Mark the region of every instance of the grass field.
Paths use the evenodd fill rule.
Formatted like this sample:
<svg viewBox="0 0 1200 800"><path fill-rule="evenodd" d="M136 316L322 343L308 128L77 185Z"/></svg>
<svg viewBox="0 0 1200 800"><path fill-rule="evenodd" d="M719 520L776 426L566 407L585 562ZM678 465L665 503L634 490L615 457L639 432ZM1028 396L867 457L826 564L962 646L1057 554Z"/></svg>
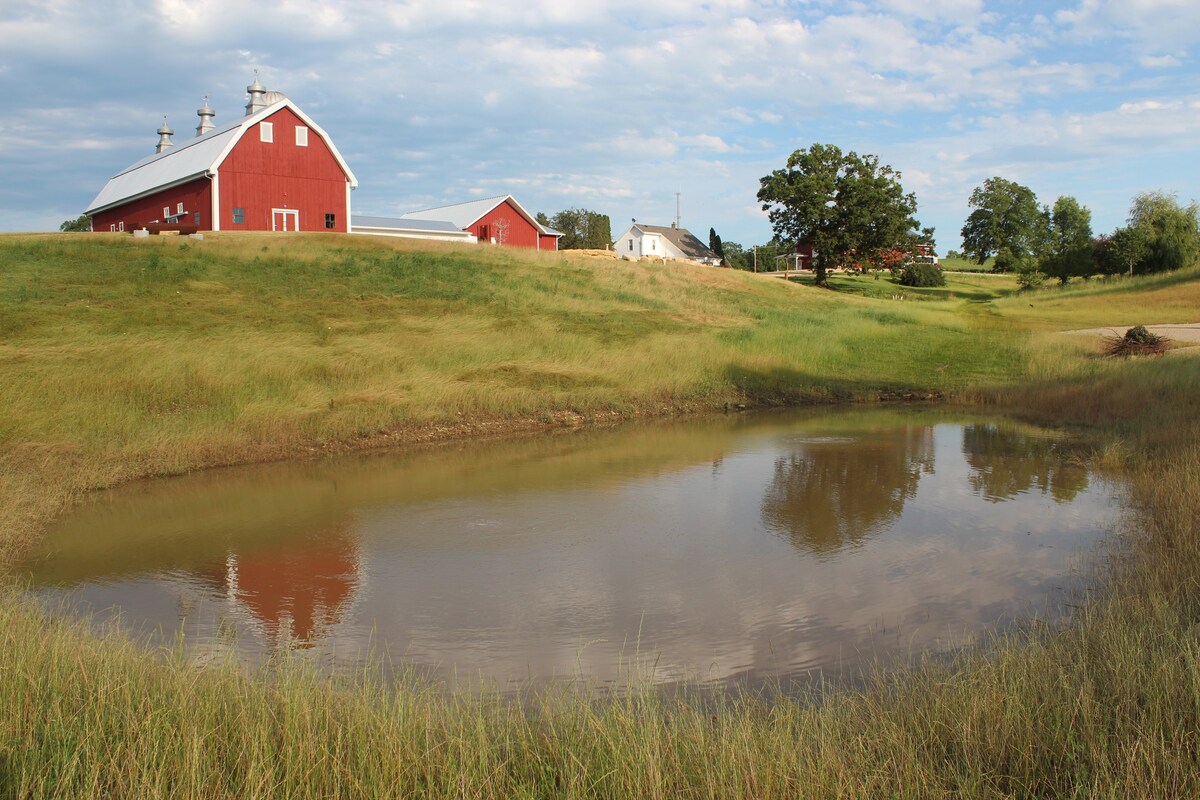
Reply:
<svg viewBox="0 0 1200 800"><path fill-rule="evenodd" d="M973 259L962 257L945 257L940 259L941 265L945 271L952 272L991 272L994 266L995 257L990 257L981 264Z"/></svg>
<svg viewBox="0 0 1200 800"><path fill-rule="evenodd" d="M515 704L490 695L442 695L413 678L391 687L369 674L328 679L286 662L249 676L231 664L198 669L180 654L147 654L115 633L97 637L81 623L37 611L12 588L0 603L0 797L1184 797L1200 792L1200 360L1193 349L1156 360L1112 361L1099 357L1099 343L1055 332L1088 325L1181 321L1200 305L1198 272L1016 293L1007 278L951 275L945 290L912 293L871 277L839 280L833 292L728 270L329 236L218 235L199 241L61 235L0 237L0 541L10 557L39 536L44 524L86 492L145 476L319 452L726 407L936 395L1087 432L1095 468L1121 471L1132 487L1121 539L1102 566L1104 590L1086 601L1066 630L1030 628L956 661L883 677L861 690L831 689L816 702L734 696L712 700L645 689L620 698L551 690Z"/></svg>

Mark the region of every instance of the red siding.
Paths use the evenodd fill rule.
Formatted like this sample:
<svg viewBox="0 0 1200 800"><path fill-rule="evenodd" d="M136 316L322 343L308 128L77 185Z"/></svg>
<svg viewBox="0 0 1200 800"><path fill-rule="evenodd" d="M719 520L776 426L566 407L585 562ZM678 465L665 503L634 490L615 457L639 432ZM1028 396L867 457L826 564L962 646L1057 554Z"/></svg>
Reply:
<svg viewBox="0 0 1200 800"><path fill-rule="evenodd" d="M478 236L481 243L489 243L493 241L504 246L534 248L538 246L539 231L507 200L465 230ZM496 223L506 223L507 227L503 231L501 242L501 230Z"/></svg>
<svg viewBox="0 0 1200 800"><path fill-rule="evenodd" d="M283 108L265 120L273 124L273 142L261 142L260 122L247 131L219 167L220 225L222 230L272 230L272 209L299 210L299 226L302 231L348 231L347 189L348 178L324 140L315 131L309 130L307 147L296 145L295 129L307 125L288 108ZM233 224L234 207L245 209L244 224ZM325 214L334 214L335 227L327 229L325 225Z"/></svg>
<svg viewBox="0 0 1200 800"><path fill-rule="evenodd" d="M556 251L557 249L558 237L552 235L540 234L539 237L539 249L545 251Z"/></svg>
<svg viewBox="0 0 1200 800"><path fill-rule="evenodd" d="M95 214L93 218L93 230L97 232L109 232L111 224L119 226L123 222L126 231L132 231L143 223L163 220L163 207L169 207L172 214L176 213L179 202L183 203L187 218L183 221L195 223L195 211L200 213L200 230L212 230L211 181L206 178L200 178L184 184L149 195L113 209Z"/></svg>

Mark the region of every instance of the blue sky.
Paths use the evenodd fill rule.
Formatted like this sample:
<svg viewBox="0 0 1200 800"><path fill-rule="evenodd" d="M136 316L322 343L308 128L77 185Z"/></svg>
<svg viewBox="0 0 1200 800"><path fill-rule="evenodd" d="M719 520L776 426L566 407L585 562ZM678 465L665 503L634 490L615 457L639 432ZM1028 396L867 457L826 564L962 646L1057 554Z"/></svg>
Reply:
<svg viewBox="0 0 1200 800"><path fill-rule="evenodd" d="M1030 186L1044 204L1070 194L1092 210L1097 233L1124 223L1133 194L1150 190L1175 191L1184 202L1200 198L1200 4L1192 0L1079 0L1063 3L900 0L845 2L766 0L612 0L411 0L404 2L176 0L96 2L4 0L0 8L0 231L49 230L78 215L111 175L153 151L164 113L181 141L194 134L196 111L207 94L221 124L241 115L255 68L268 89L284 92L330 133L360 181L353 198L355 212L383 215L510 192L532 212L584 207L610 215L615 237L632 218L652 224L670 223L679 191L683 224L704 237L712 226L727 240L747 244L769 240L771 229L755 198L759 178L784 164L791 151L820 142L875 155L902 172L905 188L917 194L921 222L936 227L940 252L957 247L971 189L995 174Z"/></svg>

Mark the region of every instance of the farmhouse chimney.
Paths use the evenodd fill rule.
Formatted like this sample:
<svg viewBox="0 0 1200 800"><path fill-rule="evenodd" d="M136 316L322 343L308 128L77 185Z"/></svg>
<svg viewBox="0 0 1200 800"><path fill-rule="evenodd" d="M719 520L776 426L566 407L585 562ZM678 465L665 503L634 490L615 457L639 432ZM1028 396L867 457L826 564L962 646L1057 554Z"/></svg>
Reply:
<svg viewBox="0 0 1200 800"><path fill-rule="evenodd" d="M156 148L156 153L161 153L173 147L173 143L170 138L174 133L167 123L167 117L164 116L162 125L156 132L161 136Z"/></svg>
<svg viewBox="0 0 1200 800"><path fill-rule="evenodd" d="M258 72L256 69L253 83L246 88L250 96L246 108L246 115L249 116L267 107L264 97L267 91L265 87L260 82L258 78Z"/></svg>
<svg viewBox="0 0 1200 800"><path fill-rule="evenodd" d="M212 120L215 115L215 111L209 105L208 97L205 95L203 107L197 110L197 114L200 118L200 122L196 129L196 136L202 136L215 128Z"/></svg>

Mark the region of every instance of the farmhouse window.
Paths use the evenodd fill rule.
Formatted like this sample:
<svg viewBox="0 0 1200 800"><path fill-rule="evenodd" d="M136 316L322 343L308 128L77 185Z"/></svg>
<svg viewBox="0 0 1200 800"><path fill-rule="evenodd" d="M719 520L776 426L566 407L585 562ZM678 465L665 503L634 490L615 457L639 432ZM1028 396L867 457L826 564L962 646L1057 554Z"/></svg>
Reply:
<svg viewBox="0 0 1200 800"><path fill-rule="evenodd" d="M295 129L295 142L297 146L308 146L308 127L298 126Z"/></svg>
<svg viewBox="0 0 1200 800"><path fill-rule="evenodd" d="M234 207L232 210L232 220L233 224L245 224L245 212L243 207Z"/></svg>
<svg viewBox="0 0 1200 800"><path fill-rule="evenodd" d="M649 241L651 241L651 249L652 251L656 251L656 246L657 242L656 238Z"/></svg>
<svg viewBox="0 0 1200 800"><path fill-rule="evenodd" d="M260 141L266 143L273 143L273 123L267 122L263 122L259 124L260 130Z"/></svg>
<svg viewBox="0 0 1200 800"><path fill-rule="evenodd" d="M629 241L629 251L633 251L634 247L634 243L632 237Z"/></svg>
<svg viewBox="0 0 1200 800"><path fill-rule="evenodd" d="M325 213L325 229L334 229L336 224L335 214L331 213Z"/></svg>

